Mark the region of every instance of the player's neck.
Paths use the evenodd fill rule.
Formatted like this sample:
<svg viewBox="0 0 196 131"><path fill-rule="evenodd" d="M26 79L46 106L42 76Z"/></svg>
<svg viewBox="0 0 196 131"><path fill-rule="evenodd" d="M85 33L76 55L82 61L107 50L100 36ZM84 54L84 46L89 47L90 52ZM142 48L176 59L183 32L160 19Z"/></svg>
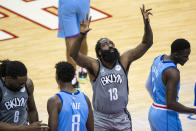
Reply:
<svg viewBox="0 0 196 131"><path fill-rule="evenodd" d="M162 57L163 61L172 61L170 56L168 55L163 55L163 59Z"/></svg>
<svg viewBox="0 0 196 131"><path fill-rule="evenodd" d="M110 63L103 60L102 59L102 64L106 67L111 69L112 68L113 68L116 62L116 59L114 62Z"/></svg>
<svg viewBox="0 0 196 131"><path fill-rule="evenodd" d="M173 55L164 55L164 61L171 61L176 64L175 59L171 56Z"/></svg>
<svg viewBox="0 0 196 131"><path fill-rule="evenodd" d="M71 83L65 83L61 85L60 86L61 91L65 91L70 93L74 93L78 91L74 88L73 87Z"/></svg>

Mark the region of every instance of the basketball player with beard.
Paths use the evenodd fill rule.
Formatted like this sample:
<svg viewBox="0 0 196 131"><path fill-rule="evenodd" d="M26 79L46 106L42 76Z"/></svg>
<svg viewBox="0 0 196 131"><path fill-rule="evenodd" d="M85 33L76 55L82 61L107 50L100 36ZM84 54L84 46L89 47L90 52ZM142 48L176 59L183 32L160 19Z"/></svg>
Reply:
<svg viewBox="0 0 196 131"><path fill-rule="evenodd" d="M27 76L27 70L25 66L22 62L18 61L2 60L0 65L0 131L48 131L48 126L40 121L38 121L38 114L37 109L35 104L33 92L34 92L34 88L32 80Z"/></svg>
<svg viewBox="0 0 196 131"><path fill-rule="evenodd" d="M143 56L152 45L153 43L153 34L151 28L149 19L149 15L151 14L150 9L145 9L144 4L141 11L143 17L144 25L144 34L142 42L136 47L127 51L120 55L118 51L115 47L115 45L110 39L106 38L102 38L97 42L96 47L96 53L98 60L84 55L79 52L81 45L82 41L90 29L89 26L91 18L88 19L88 13L85 21L81 22L80 29L80 35L77 36L73 45L70 50L70 55L75 61L78 65L87 69L89 74L89 76L93 89L93 97L94 119L94 130L97 131L131 131L132 129L131 118L126 108L128 101L128 81L127 77L130 65L134 61L138 59Z"/></svg>

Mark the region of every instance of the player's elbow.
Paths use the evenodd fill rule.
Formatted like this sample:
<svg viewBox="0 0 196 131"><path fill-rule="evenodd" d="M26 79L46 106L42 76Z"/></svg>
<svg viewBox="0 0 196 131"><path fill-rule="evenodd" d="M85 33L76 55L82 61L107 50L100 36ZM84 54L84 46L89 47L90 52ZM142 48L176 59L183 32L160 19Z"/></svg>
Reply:
<svg viewBox="0 0 196 131"><path fill-rule="evenodd" d="M153 46L153 41L151 40L145 40L147 41L142 41L142 43L145 47L146 51L150 48L151 48L152 44Z"/></svg>
<svg viewBox="0 0 196 131"><path fill-rule="evenodd" d="M73 52L70 52L69 54L71 58L75 60L77 58L77 54Z"/></svg>
<svg viewBox="0 0 196 131"><path fill-rule="evenodd" d="M168 101L166 104L168 109L175 110L176 108L175 109L176 105L175 107L176 103L177 102Z"/></svg>
<svg viewBox="0 0 196 131"><path fill-rule="evenodd" d="M153 40L151 39L147 42L146 46L147 45L149 49L153 44Z"/></svg>

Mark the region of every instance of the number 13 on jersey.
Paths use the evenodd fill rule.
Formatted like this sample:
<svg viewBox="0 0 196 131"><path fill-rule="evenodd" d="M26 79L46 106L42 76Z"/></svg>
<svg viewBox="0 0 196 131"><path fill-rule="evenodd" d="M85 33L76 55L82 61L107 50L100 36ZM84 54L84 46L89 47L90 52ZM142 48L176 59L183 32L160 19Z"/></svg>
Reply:
<svg viewBox="0 0 196 131"><path fill-rule="evenodd" d="M117 88L110 88L108 91L110 95L110 101L117 100L118 98L118 92Z"/></svg>

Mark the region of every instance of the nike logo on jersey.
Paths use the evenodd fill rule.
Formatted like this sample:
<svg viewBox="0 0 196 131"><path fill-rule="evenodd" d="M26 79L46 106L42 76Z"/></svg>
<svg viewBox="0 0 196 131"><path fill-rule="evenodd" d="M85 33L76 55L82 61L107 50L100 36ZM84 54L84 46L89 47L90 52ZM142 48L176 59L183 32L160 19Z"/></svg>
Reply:
<svg viewBox="0 0 196 131"><path fill-rule="evenodd" d="M101 82L103 86L110 84L115 83L121 84L122 82L122 78L120 74L108 74L110 75L102 76L101 78Z"/></svg>

